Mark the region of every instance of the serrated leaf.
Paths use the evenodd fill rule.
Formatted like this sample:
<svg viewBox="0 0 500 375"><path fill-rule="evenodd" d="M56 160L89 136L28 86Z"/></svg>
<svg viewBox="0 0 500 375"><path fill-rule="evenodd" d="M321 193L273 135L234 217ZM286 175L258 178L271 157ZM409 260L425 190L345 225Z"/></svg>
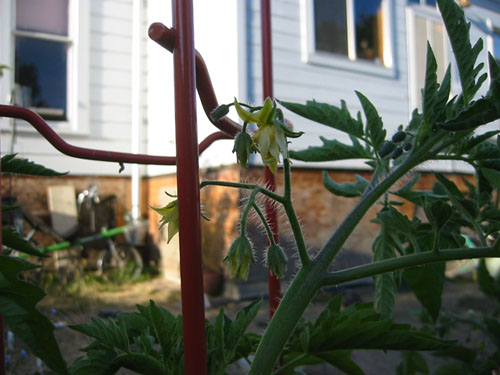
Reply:
<svg viewBox="0 0 500 375"><path fill-rule="evenodd" d="M63 173L57 172L53 170L40 165L26 159L16 158L16 154L9 154L2 157L1 162L1 172L11 174L18 174L36 176L59 176L67 174L67 172Z"/></svg>
<svg viewBox="0 0 500 375"><path fill-rule="evenodd" d="M324 103L317 102L313 100L314 101L307 101L305 105L301 104L281 101L278 102L289 110L305 118L339 130L359 138L363 136L363 123L358 119L352 118L344 102L342 102L340 108Z"/></svg>
<svg viewBox="0 0 500 375"><path fill-rule="evenodd" d="M372 154L360 145L361 144L350 145L334 140L328 140L323 137L319 137L323 141L323 146L311 146L304 150L296 151L290 150L289 154L292 159L311 162L335 161L339 160L358 159L369 159L373 158Z"/></svg>
<svg viewBox="0 0 500 375"><path fill-rule="evenodd" d="M445 276L445 262L440 262L403 270L403 277L412 290L419 301L435 321L438 317L441 306L441 299Z"/></svg>
<svg viewBox="0 0 500 375"><path fill-rule="evenodd" d="M108 346L117 348L125 352L129 352L129 342L126 330L123 324L118 325L116 322L111 319L105 320L100 318L92 317L90 323L83 323L83 324L68 326L72 329L98 340Z"/></svg>
<svg viewBox="0 0 500 375"><path fill-rule="evenodd" d="M469 103L475 94L477 90L475 86L475 62L482 48L482 42L478 41L473 48L470 41L470 24L466 22L465 16L463 11L454 1L438 0L437 2L456 58L465 103Z"/></svg>
<svg viewBox="0 0 500 375"><path fill-rule="evenodd" d="M382 120L373 104L360 92L356 91L356 94L362 106L366 119L366 128L365 132L368 137L371 141L374 148L377 152L381 148L386 136L386 132L383 128Z"/></svg>
<svg viewBox="0 0 500 375"><path fill-rule="evenodd" d="M472 149L486 141L492 137L500 133L500 131L496 130L494 131L490 131L477 136L474 136L470 138L465 140L464 144L460 146L457 150L457 154L464 154L469 153Z"/></svg>
<svg viewBox="0 0 500 375"><path fill-rule="evenodd" d="M446 105L449 99L451 88L451 65L448 65L447 69L442 82L437 93L435 103L434 105L435 119L437 121L445 120L446 116Z"/></svg>
<svg viewBox="0 0 500 375"><path fill-rule="evenodd" d="M435 176L444 188L449 198L453 203L456 208L467 218L473 223L476 219L478 212L473 202L465 198L455 184L442 175L438 173L434 173Z"/></svg>
<svg viewBox="0 0 500 375"><path fill-rule="evenodd" d="M437 65L435 57L429 42L427 42L427 53L426 70L425 83L423 91L423 110L424 120L429 124L433 124L435 119L434 112L434 108L436 103L437 97L438 86L437 79Z"/></svg>
<svg viewBox="0 0 500 375"><path fill-rule="evenodd" d="M319 358L342 371L346 374L351 375L364 375L363 371L350 357L351 351L336 350L338 351L334 351L322 352L315 355Z"/></svg>
<svg viewBox="0 0 500 375"><path fill-rule="evenodd" d="M375 310L384 318L391 317L395 302L394 296L397 288L393 273L391 272L380 274L374 277L375 279ZM387 224L382 223L379 234L373 243L374 261L375 262L393 258L396 256L395 247L391 236L388 231Z"/></svg>
<svg viewBox="0 0 500 375"><path fill-rule="evenodd" d="M434 375L459 375L463 373L462 368L458 363L447 363L449 364L442 365L435 370L433 374Z"/></svg>
<svg viewBox="0 0 500 375"><path fill-rule="evenodd" d="M2 244L9 248L25 254L41 257L45 257L49 256L44 254L37 249L32 246L29 242L20 237L18 233L14 229L10 227L2 227Z"/></svg>
<svg viewBox="0 0 500 375"><path fill-rule="evenodd" d="M368 186L369 182L359 175L355 175L356 182L347 182L340 184L337 183L331 179L326 171L323 171L323 179L322 181L325 188L333 194L340 196L349 197L357 197L362 195Z"/></svg>
<svg viewBox="0 0 500 375"><path fill-rule="evenodd" d="M53 332L54 328L53 324L43 315L36 309L36 305L45 295L42 289L35 285L19 279L18 275L19 273L33 268L33 265L20 259L7 256L0 255L0 279L3 281L0 285L0 314L5 320L7 325L14 335L20 338L33 354L40 358L48 367L59 374L68 374L66 364L62 356Z"/></svg>
<svg viewBox="0 0 500 375"><path fill-rule="evenodd" d="M426 361L424 357L420 353L413 351L405 351L401 353L403 358L402 363L398 366L397 371L397 375L408 375L425 374L429 374L429 369Z"/></svg>

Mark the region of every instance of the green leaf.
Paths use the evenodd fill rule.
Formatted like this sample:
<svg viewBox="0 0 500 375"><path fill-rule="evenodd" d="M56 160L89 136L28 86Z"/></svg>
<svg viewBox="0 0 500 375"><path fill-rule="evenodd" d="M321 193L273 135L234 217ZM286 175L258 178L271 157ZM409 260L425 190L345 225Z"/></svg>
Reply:
<svg viewBox="0 0 500 375"><path fill-rule="evenodd" d="M437 93L435 103L433 107L435 116L435 121L440 121L445 119L446 115L446 105L449 99L451 88L451 65L448 65L447 69L442 82Z"/></svg>
<svg viewBox="0 0 500 375"><path fill-rule="evenodd" d="M432 374L435 375L459 375L463 373L462 368L458 363L450 363L441 366Z"/></svg>
<svg viewBox="0 0 500 375"><path fill-rule="evenodd" d="M296 151L290 150L290 158L298 160L312 162L332 161L354 159L372 159L373 155L359 144L348 145L336 140L328 140L323 137L319 137L323 141L323 146L311 146L304 150Z"/></svg>
<svg viewBox="0 0 500 375"><path fill-rule="evenodd" d="M478 89L475 84L475 77L477 74L474 66L479 53L482 48L482 42L480 39L473 48L470 41L470 24L466 22L465 16L463 11L455 1L439 0L437 2L455 55L462 87L464 100L467 105L473 97Z"/></svg>
<svg viewBox="0 0 500 375"><path fill-rule="evenodd" d="M500 289L495 280L491 275L486 267L486 263L485 259L480 259L477 271L478 284L481 290L488 296L498 299L500 299Z"/></svg>
<svg viewBox="0 0 500 375"><path fill-rule="evenodd" d="M58 176L67 174L67 172L63 173L57 172L53 170L37 164L26 159L15 158L17 154L9 154L2 157L1 162L1 173L18 174L37 176Z"/></svg>
<svg viewBox="0 0 500 375"><path fill-rule="evenodd" d="M126 329L123 323L122 324L118 324L111 319L105 320L100 318L92 317L90 323L83 323L83 324L68 326L72 329L98 340L104 344L112 348L117 348L125 352L129 352L129 341Z"/></svg>
<svg viewBox="0 0 500 375"><path fill-rule="evenodd" d="M421 304L435 321L438 317L441 306L441 299L445 276L445 262L440 262L403 270L403 278L410 287Z"/></svg>
<svg viewBox="0 0 500 375"><path fill-rule="evenodd" d="M480 144L481 144L499 133L500 133L500 131L496 130L494 131L489 131L477 136L474 136L466 140L464 144L459 147L456 151L457 154L464 154L468 153L473 149Z"/></svg>
<svg viewBox="0 0 500 375"><path fill-rule="evenodd" d="M322 352L317 354L315 356L326 362L342 371L346 374L351 375L363 375L364 373L362 369L350 358L351 351L339 350L335 351Z"/></svg>
<svg viewBox="0 0 500 375"><path fill-rule="evenodd" d="M10 249L30 255L42 257L46 257L49 256L44 254L37 249L32 246L29 242L20 237L18 233L14 229L10 227L2 227L2 244Z"/></svg>
<svg viewBox="0 0 500 375"><path fill-rule="evenodd" d="M400 354L402 354L403 360L401 364L397 368L397 375L408 375L425 374L429 374L429 369L426 361L424 357L420 353L413 351L404 351Z"/></svg>
<svg viewBox="0 0 500 375"><path fill-rule="evenodd" d="M394 273L388 272L375 276L375 310L384 318L391 317L395 302L394 296L397 289ZM387 227L388 226L382 223L380 232L373 244L374 262L395 258L396 255L394 243Z"/></svg>
<svg viewBox="0 0 500 375"><path fill-rule="evenodd" d="M493 339L496 347L500 347L500 322L492 317L484 315L483 320L486 326L489 337Z"/></svg>
<svg viewBox="0 0 500 375"><path fill-rule="evenodd" d="M496 170L488 168L482 168L480 169L482 174L491 185L497 189L500 189L500 172Z"/></svg>
<svg viewBox="0 0 500 375"><path fill-rule="evenodd" d="M371 141L374 148L377 152L381 148L384 142L386 136L386 132L383 128L382 120L373 104L360 92L356 91L356 94L362 106L366 119L366 128L365 132L368 137Z"/></svg>
<svg viewBox="0 0 500 375"><path fill-rule="evenodd" d="M19 337L35 356L39 357L48 367L59 374L68 374L66 364L62 356L53 332L54 328L53 324L43 315L36 309L36 305L45 295L42 289L35 285L24 281L18 278L19 273L33 268L33 265L20 259L7 256L0 256L0 313L4 318L9 329L13 332L15 336Z"/></svg>
<svg viewBox="0 0 500 375"><path fill-rule="evenodd" d="M437 98L438 85L437 80L437 65L435 57L429 42L427 42L427 55L426 70L425 85L423 91L423 107L424 121L428 124L433 124L435 119L434 110Z"/></svg>
<svg viewBox="0 0 500 375"><path fill-rule="evenodd" d="M307 101L305 105L301 104L281 101L278 102L289 110L305 118L339 130L346 133L359 138L363 137L363 123L358 119L352 118L348 110L344 101L341 102L341 107L336 107L325 103L321 103L314 101Z"/></svg>
<svg viewBox="0 0 500 375"><path fill-rule="evenodd" d="M359 175L355 175L356 182L348 182L340 184L337 183L331 179L326 171L323 171L323 184L327 190L334 194L339 196L350 197L356 197L361 196L368 186L369 182Z"/></svg>

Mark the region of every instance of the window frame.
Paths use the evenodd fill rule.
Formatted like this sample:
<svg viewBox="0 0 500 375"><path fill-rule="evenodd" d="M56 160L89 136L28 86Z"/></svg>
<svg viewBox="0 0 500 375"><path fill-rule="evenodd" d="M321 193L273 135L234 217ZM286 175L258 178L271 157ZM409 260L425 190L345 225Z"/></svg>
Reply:
<svg viewBox="0 0 500 375"><path fill-rule="evenodd" d="M407 36L407 40L408 72L408 88L409 108L410 112L414 109L419 107L419 96L421 95L418 88L417 75L416 41L415 34L415 21L416 17L424 18L428 22L437 22L443 25L443 42L445 47L444 52L445 56L445 66L451 63L451 51L445 27L437 7L426 5L422 4L407 4L406 21L407 28L406 32ZM455 65L452 63L452 87L456 84L456 75L454 71Z"/></svg>
<svg viewBox="0 0 500 375"><path fill-rule="evenodd" d="M66 120L45 120L55 131L62 135L88 135L90 131L89 117L90 111L90 85L89 81L90 75L90 50L89 46L90 38L90 1L68 0L68 36L62 36L54 34L16 30L16 2L11 0L0 0L2 12L0 32L5 36L1 40L1 49L5 51L0 56L0 61L12 68L5 72L0 88L0 102L7 104L12 104L14 100L15 78L15 49L16 37L26 36L44 40L68 43L67 60L67 79ZM31 125L21 120L14 120L17 133L35 133L36 131Z"/></svg>
<svg viewBox="0 0 500 375"><path fill-rule="evenodd" d="M315 45L314 0L301 0L301 55L303 63L333 68L386 77L395 77L396 73L394 59L394 37L392 33L393 26L392 24L394 8L394 0L382 0L383 24L384 52L384 63L380 65L374 62L356 58L355 28L354 13L354 0L346 0L347 20L347 46L348 52L347 56L323 51L316 50Z"/></svg>

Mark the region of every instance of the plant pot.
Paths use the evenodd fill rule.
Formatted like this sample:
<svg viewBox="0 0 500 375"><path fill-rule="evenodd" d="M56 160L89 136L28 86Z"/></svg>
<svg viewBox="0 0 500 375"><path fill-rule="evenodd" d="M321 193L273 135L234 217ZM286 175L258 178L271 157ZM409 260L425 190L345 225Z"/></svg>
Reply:
<svg viewBox="0 0 500 375"><path fill-rule="evenodd" d="M210 270L206 268L203 272L203 283L204 291L207 295L212 296L218 296L222 294L224 286L224 274L219 271Z"/></svg>

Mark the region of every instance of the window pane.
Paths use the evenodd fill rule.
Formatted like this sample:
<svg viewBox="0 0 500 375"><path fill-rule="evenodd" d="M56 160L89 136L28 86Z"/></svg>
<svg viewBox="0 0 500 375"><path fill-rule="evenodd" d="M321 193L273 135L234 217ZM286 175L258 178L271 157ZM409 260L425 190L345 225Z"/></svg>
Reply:
<svg viewBox="0 0 500 375"><path fill-rule="evenodd" d="M354 0L354 6L356 30L356 54L358 59L375 60L380 60L383 55L383 29L381 5L381 0Z"/></svg>
<svg viewBox="0 0 500 375"><path fill-rule="evenodd" d="M499 63L500 63L500 30L495 30L493 34L493 53Z"/></svg>
<svg viewBox="0 0 500 375"><path fill-rule="evenodd" d="M346 55L348 54L347 41L346 0L314 0L314 7L315 39L316 50Z"/></svg>
<svg viewBox="0 0 500 375"><path fill-rule="evenodd" d="M434 7L436 7L437 3L436 0L426 0L426 5Z"/></svg>
<svg viewBox="0 0 500 375"><path fill-rule="evenodd" d="M29 106L39 108L39 113L46 118L52 118L63 119L66 115L67 85L67 46L63 43L24 37L16 37L16 44L15 81L19 92L24 99L24 103L18 103L24 106Z"/></svg>
<svg viewBox="0 0 500 375"><path fill-rule="evenodd" d="M16 0L16 28L19 30L42 32L60 35L68 35L68 0Z"/></svg>
<svg viewBox="0 0 500 375"><path fill-rule="evenodd" d="M408 0L408 4L420 4L420 0Z"/></svg>

